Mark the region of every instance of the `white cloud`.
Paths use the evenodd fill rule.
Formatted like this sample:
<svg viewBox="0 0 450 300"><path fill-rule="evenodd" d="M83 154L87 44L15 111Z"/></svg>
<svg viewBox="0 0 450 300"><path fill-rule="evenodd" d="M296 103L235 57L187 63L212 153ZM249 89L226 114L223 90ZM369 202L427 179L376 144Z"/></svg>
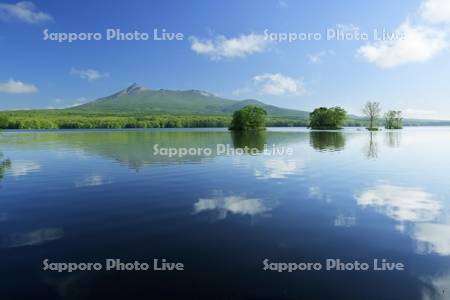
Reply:
<svg viewBox="0 0 450 300"><path fill-rule="evenodd" d="M38 91L37 87L31 84L26 84L20 81L17 81L13 79L11 79L6 82L2 83L0 83L0 92L13 94L32 93L36 92Z"/></svg>
<svg viewBox="0 0 450 300"><path fill-rule="evenodd" d="M22 1L15 4L4 3L0 3L0 21L9 21L14 20L32 24L42 23L43 22L51 21L54 19L49 14L39 11L35 5L31 2L26 1Z"/></svg>
<svg viewBox="0 0 450 300"><path fill-rule="evenodd" d="M434 23L450 23L450 1L446 0L425 0L421 6L419 11L421 18L429 22Z"/></svg>
<svg viewBox="0 0 450 300"><path fill-rule="evenodd" d="M302 95L306 93L306 90L302 79L296 79L283 75L279 73L274 74L270 73L267 73L259 75L253 77L253 82L259 89L261 93L271 95L278 95L276 96L285 95Z"/></svg>
<svg viewBox="0 0 450 300"><path fill-rule="evenodd" d="M425 62L429 60L434 56L449 46L447 39L448 34L446 32L434 29L430 27L418 25L411 25L407 20L396 31L404 34L404 38L390 41L386 40L377 42L360 47L357 51L358 55L367 61L373 63L382 68L391 68L408 63L421 62Z"/></svg>
<svg viewBox="0 0 450 300"><path fill-rule="evenodd" d="M374 42L361 47L357 51L357 55L363 58L367 61L385 69L394 67L409 63L426 62L444 50L448 49L450 45L449 36L450 31L446 27L438 26L438 23L450 23L450 1L446 0L424 0L415 15L414 22L412 22L408 19L400 25L396 32L403 34L403 38L392 40L386 40Z"/></svg>
<svg viewBox="0 0 450 300"><path fill-rule="evenodd" d="M191 45L191 49L196 53L209 56L213 60L220 60L226 58L235 58L246 57L246 56L265 51L270 41L265 39L263 35L253 34L244 35L234 38L227 38L221 34L213 39L208 39L202 40L195 37L190 37Z"/></svg>
<svg viewBox="0 0 450 300"><path fill-rule="evenodd" d="M321 63L323 58L328 55L333 55L334 53L334 51L330 50L326 51L322 51L308 55L309 61L310 63L317 64Z"/></svg>
<svg viewBox="0 0 450 300"><path fill-rule="evenodd" d="M79 76L81 79L85 79L89 81L94 81L105 77L109 77L109 75L108 73L104 73L94 69L79 70L77 69L71 69L70 74Z"/></svg>

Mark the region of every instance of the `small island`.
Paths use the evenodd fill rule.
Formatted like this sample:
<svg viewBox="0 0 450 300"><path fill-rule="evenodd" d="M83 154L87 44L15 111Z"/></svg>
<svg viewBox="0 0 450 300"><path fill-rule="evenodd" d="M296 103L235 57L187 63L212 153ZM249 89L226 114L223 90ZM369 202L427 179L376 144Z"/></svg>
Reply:
<svg viewBox="0 0 450 300"><path fill-rule="evenodd" d="M347 118L347 112L343 108L339 107L325 108L327 107L321 107L315 109L310 115L310 122L309 126L311 129L322 130L335 130L342 129L345 122Z"/></svg>
<svg viewBox="0 0 450 300"><path fill-rule="evenodd" d="M267 116L267 112L262 108L255 105L248 105L234 112L229 130L234 131L257 131L266 129Z"/></svg>

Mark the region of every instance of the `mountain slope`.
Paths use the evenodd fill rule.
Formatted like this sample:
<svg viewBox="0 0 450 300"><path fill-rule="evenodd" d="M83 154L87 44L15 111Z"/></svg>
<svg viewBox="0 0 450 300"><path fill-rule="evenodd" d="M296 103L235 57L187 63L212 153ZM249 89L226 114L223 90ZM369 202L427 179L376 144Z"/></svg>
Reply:
<svg viewBox="0 0 450 300"><path fill-rule="evenodd" d="M168 114L177 115L230 115L235 111L247 105L251 104L263 107L267 111L270 116L287 117L299 117L304 118L308 117L308 112L281 108L274 106L265 104L256 100L247 100L239 101L222 98L203 91L195 90L178 91L168 90L154 90L141 87L136 84L134 84L129 87L110 96L104 97L88 103L68 109L72 111L80 111L98 113L134 113L154 115Z"/></svg>

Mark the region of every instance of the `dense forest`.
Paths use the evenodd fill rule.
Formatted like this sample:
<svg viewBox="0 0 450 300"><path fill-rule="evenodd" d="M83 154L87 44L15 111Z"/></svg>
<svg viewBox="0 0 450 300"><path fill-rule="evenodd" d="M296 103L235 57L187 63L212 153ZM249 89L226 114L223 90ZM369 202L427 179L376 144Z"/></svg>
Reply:
<svg viewBox="0 0 450 300"><path fill-rule="evenodd" d="M54 110L38 111L26 111L0 112L0 129L82 129L105 128L191 128L214 127L226 127L230 126L231 120L231 116L199 116L151 115L153 116L124 114L88 114L90 113L60 111ZM307 126L308 120L297 118L274 117L268 119L268 126Z"/></svg>

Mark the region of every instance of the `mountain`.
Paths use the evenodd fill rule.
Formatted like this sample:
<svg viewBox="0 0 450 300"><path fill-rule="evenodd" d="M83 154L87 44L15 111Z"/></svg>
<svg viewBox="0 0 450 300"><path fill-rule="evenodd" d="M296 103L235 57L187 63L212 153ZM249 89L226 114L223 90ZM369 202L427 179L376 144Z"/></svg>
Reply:
<svg viewBox="0 0 450 300"><path fill-rule="evenodd" d="M292 117L307 118L310 114L305 111L286 109L266 104L257 100L250 99L240 101L222 98L207 92L198 90L187 90L181 91L160 89L156 90L145 88L133 83L131 86L112 95L95 100L91 102L67 109L67 110L97 113L133 113L153 115L169 114L172 115L230 115L235 111L247 105L253 104L263 108L267 111L270 116L283 117Z"/></svg>

